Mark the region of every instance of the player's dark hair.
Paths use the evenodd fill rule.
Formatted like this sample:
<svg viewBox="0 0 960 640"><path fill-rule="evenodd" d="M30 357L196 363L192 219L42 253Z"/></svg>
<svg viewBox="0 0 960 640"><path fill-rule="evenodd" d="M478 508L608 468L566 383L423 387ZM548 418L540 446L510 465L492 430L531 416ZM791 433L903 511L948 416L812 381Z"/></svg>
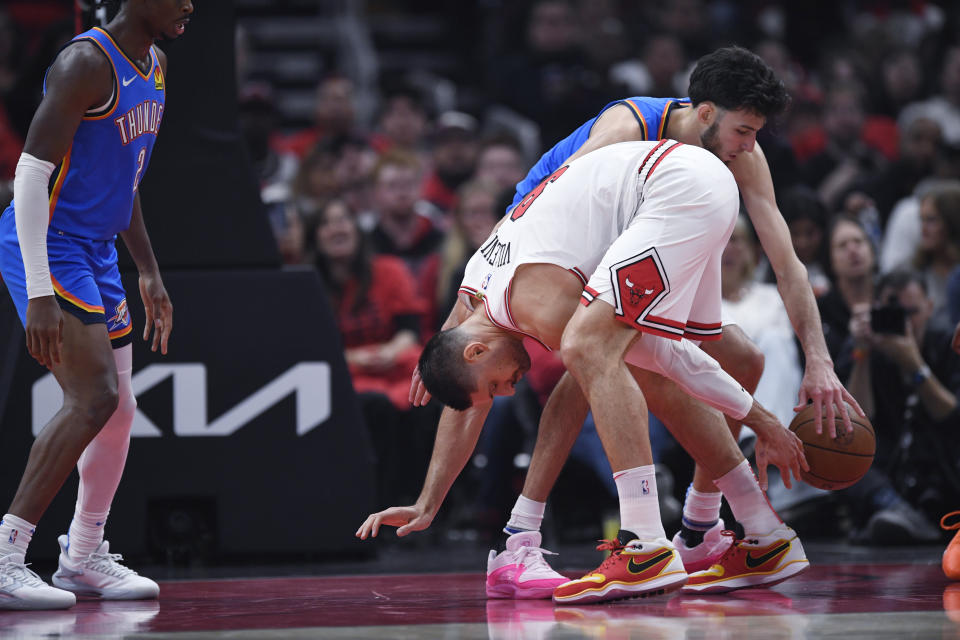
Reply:
<svg viewBox="0 0 960 640"><path fill-rule="evenodd" d="M418 365L423 384L433 397L448 407L460 411L466 410L473 405L469 395L475 390L475 384L462 355L470 337L460 327L436 333L426 344L421 354Z"/></svg>
<svg viewBox="0 0 960 640"><path fill-rule="evenodd" d="M760 57L746 49L738 46L731 46L719 49L700 58L690 77L688 94L694 106L708 100L729 111L746 109L769 119L783 111L789 103L790 97L783 83L774 72Z"/></svg>

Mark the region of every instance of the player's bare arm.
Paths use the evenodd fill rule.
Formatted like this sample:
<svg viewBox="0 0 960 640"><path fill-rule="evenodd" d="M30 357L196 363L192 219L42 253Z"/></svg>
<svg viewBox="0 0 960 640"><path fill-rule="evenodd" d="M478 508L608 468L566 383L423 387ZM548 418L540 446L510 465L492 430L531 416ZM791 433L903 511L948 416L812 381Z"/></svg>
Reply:
<svg viewBox="0 0 960 640"><path fill-rule="evenodd" d="M634 115L630 108L622 104L618 104L604 111L594 124L588 138L580 148L565 161L569 162L595 150L611 144L628 141L637 141L643 139L642 132Z"/></svg>
<svg viewBox="0 0 960 640"><path fill-rule="evenodd" d="M752 223L776 276L778 288L791 322L804 350L806 365L796 410L800 410L810 399L817 405L826 404L826 419L831 435L835 435L834 414L839 409L848 432L853 429L843 405L845 400L863 416L863 411L852 396L843 386L837 377L824 340L819 314L805 268L795 254L787 225L777 207L769 167L760 146L756 145L752 152L740 154L729 166L736 180ZM821 414L817 412L817 432L822 430Z"/></svg>
<svg viewBox="0 0 960 640"><path fill-rule="evenodd" d="M143 337L144 341L150 341L150 334L154 329L151 350L156 352L159 347L161 354L167 355L169 337L173 327L173 308L168 294L163 284L158 265L145 226L138 192L134 199L130 225L127 230L120 234L137 267L139 275L139 288L145 311L145 323Z"/></svg>
<svg viewBox="0 0 960 640"><path fill-rule="evenodd" d="M475 405L465 411L459 412L445 406L440 418L434 447L423 488L417 502L410 506L395 506L368 516L355 535L361 539L377 536L382 525L398 527L397 535L402 537L412 532L425 529L430 525L454 481L469 460L475 447L487 415L492 405L492 398L490 402Z"/></svg>
<svg viewBox="0 0 960 640"><path fill-rule="evenodd" d="M46 93L31 123L24 146L24 154L57 166L68 152L75 133L85 113L109 100L113 86L111 64L93 44L81 42L66 48L55 61L46 77ZM45 295L29 299L26 315L26 342L29 353L42 365L48 367L61 361L62 313L53 295ZM32 222L46 229L49 210L41 209L33 211L21 205L18 209L18 217L29 216Z"/></svg>

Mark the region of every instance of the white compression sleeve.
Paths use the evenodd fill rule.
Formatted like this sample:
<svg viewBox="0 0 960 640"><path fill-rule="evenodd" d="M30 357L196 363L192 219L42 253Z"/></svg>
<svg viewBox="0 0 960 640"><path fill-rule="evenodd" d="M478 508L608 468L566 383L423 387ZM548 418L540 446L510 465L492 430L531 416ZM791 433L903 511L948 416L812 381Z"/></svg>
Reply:
<svg viewBox="0 0 960 640"><path fill-rule="evenodd" d="M744 418L753 406L753 398L729 374L722 370L716 361L688 340L677 341L650 335L643 335L634 345L624 358L627 363L664 375L674 381L687 393L737 420Z"/></svg>
<svg viewBox="0 0 960 640"><path fill-rule="evenodd" d="M24 265L28 299L54 294L49 269L46 238L50 218L48 183L56 165L22 152L16 168L14 186L16 228Z"/></svg>

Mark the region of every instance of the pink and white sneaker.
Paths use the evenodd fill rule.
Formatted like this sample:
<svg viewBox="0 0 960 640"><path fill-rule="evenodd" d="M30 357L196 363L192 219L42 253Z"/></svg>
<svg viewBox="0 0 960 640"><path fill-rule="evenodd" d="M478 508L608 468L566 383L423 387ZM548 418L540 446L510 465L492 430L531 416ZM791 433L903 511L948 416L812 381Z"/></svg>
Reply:
<svg viewBox="0 0 960 640"><path fill-rule="evenodd" d="M724 521L720 519L713 527L704 533L703 542L693 547L687 547L679 532L673 537L673 542L682 560L685 569L688 574L708 569L723 555L733 542L733 537L721 535L724 529Z"/></svg>
<svg viewBox="0 0 960 640"><path fill-rule="evenodd" d="M544 599L551 598L555 587L568 581L566 577L554 571L543 558L544 554L557 555L540 547L542 538L539 531L526 531L510 535L506 542L506 550L498 554L492 549L488 557L486 592L488 598L533 599Z"/></svg>

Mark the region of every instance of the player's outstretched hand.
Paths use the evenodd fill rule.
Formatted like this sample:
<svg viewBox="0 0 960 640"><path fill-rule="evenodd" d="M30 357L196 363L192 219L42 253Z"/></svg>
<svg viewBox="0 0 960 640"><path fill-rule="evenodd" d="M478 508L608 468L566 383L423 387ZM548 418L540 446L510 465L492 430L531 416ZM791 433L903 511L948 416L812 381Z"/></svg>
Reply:
<svg viewBox="0 0 960 640"><path fill-rule="evenodd" d="M826 411L826 422L831 439L836 437L835 415L840 414L848 434L854 430L848 414L844 407L844 402L850 405L862 418L867 416L851 394L843 387L831 365L824 362L808 361L799 393L799 403L793 410L798 413L807 406L809 399L817 407L815 413L815 427L818 434L823 432L823 411Z"/></svg>
<svg viewBox="0 0 960 640"><path fill-rule="evenodd" d="M354 535L362 540L377 536L382 525L387 525L397 527L397 536L402 537L412 532L426 529L432 523L432 517L424 513L421 509L415 506L402 506L394 507L369 515Z"/></svg>
<svg viewBox="0 0 960 640"><path fill-rule="evenodd" d="M787 489L792 489L791 474L796 478L800 479L800 470L809 471L809 467L804 454L802 441L790 430L781 427L772 431L770 436L763 438L758 437L755 450L758 470L758 480L762 490L766 491L768 487L767 467L772 464L778 468L783 482Z"/></svg>
<svg viewBox="0 0 960 640"><path fill-rule="evenodd" d="M424 385L422 381L418 367L416 367L413 372L411 381L411 385L409 393L409 401L414 406L424 406L430 401L431 396Z"/></svg>
<svg viewBox="0 0 960 640"><path fill-rule="evenodd" d="M63 319L62 312L54 295L37 297L29 300L26 313L25 331L26 335L26 345L31 356L40 364L49 368L61 361Z"/></svg>
<svg viewBox="0 0 960 640"><path fill-rule="evenodd" d="M146 316L143 337L144 341L150 341L151 329L155 329L151 346L151 351L156 352L158 347L163 355L167 355L168 342L173 326L173 310L172 305L159 273L150 275L141 275L139 279L139 288L145 311Z"/></svg>

